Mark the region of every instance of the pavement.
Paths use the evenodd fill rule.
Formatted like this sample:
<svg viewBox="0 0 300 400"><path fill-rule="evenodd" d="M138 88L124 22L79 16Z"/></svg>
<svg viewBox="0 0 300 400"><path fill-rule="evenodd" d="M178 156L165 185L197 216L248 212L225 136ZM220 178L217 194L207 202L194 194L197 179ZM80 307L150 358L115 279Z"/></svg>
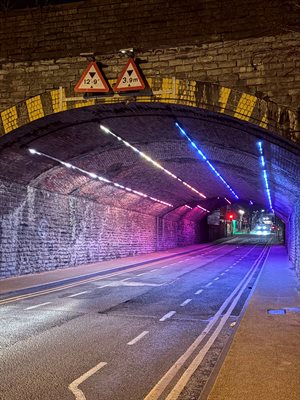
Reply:
<svg viewBox="0 0 300 400"><path fill-rule="evenodd" d="M299 284L295 271L288 259L285 248L281 246L273 246L270 255L262 271L260 278L244 315L237 329L230 347L212 388L211 384L205 390L210 394L200 397L210 400L300 400L300 305ZM269 309L276 310L286 310L281 314L268 314Z"/></svg>

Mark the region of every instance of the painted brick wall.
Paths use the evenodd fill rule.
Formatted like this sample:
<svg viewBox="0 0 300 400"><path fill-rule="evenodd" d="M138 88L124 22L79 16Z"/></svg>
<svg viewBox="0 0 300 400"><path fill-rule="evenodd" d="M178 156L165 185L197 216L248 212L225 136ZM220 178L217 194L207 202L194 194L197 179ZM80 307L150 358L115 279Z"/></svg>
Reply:
<svg viewBox="0 0 300 400"><path fill-rule="evenodd" d="M169 220L163 221L164 230L159 242L157 239L156 217L102 205L80 198L63 196L1 180L0 185L0 202L1 206L0 225L0 241L1 245L0 260L0 278L42 271L94 262L101 260L153 252L157 250L192 244L198 241L196 225L190 221L184 221L178 222Z"/></svg>
<svg viewBox="0 0 300 400"><path fill-rule="evenodd" d="M79 56L81 52L95 52L97 59L105 65L104 71L108 78L115 79L126 61L117 54L120 48L134 47L138 49L138 57L144 61L142 68L146 77L161 76L173 76L217 83L251 93L297 110L300 99L300 35L299 28L300 10L295 1L285 0L262 1L258 0L205 0L201 1L187 0L182 7L182 1L144 0L125 2L114 0L88 0L69 5L48 7L33 10L11 11L0 16L0 110L41 92L62 86L68 88L68 94L74 95L73 88L87 64L86 59Z"/></svg>

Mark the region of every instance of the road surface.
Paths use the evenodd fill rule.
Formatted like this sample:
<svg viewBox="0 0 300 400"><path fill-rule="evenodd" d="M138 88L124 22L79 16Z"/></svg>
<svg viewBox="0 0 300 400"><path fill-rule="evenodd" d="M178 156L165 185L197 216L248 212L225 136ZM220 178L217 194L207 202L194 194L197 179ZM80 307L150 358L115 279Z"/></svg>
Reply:
<svg viewBox="0 0 300 400"><path fill-rule="evenodd" d="M0 400L162 400L190 400L198 398L222 351L231 338L264 262L270 248L264 244L271 238L247 236L217 245L200 245L199 249L164 260L117 270L107 271L101 275L74 281L66 281L45 287L39 287L0 296Z"/></svg>

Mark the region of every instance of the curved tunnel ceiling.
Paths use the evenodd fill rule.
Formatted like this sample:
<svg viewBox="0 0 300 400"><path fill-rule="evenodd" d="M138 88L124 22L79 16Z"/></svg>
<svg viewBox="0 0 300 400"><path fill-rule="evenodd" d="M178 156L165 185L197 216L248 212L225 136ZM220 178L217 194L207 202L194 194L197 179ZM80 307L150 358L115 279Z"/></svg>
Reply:
<svg viewBox="0 0 300 400"><path fill-rule="evenodd" d="M0 176L5 179L66 195L80 196L108 205L135 210L158 216L168 213L193 219L202 219L206 213L194 206L198 205L210 210L226 203L225 197L231 201L237 200L175 126L176 121L181 125L237 194L241 201L252 202L264 207L268 206L257 144L262 139L274 211L285 221L291 212L299 192L300 165L299 160L299 147L269 132L242 121L204 110L174 105L129 103L112 105L98 105L51 115L18 129L0 139ZM170 207L122 190L110 184L99 181L47 158L29 154L29 147L83 169L172 205ZM100 129L101 123L197 190L205 195L205 199L185 185L151 164L121 141Z"/></svg>

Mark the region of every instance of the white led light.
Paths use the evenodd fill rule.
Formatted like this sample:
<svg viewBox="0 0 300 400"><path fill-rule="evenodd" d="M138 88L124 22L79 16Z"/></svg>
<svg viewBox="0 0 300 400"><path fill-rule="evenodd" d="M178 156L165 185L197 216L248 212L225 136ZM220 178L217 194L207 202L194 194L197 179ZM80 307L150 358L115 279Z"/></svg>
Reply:
<svg viewBox="0 0 300 400"><path fill-rule="evenodd" d="M128 191L133 193L141 197L150 199L153 201L166 206L174 208L173 207L173 205L169 203L156 199L143 193L124 186L118 183L109 180L100 176L97 176L95 173L87 171L78 167L77 167L51 156L44 153L40 153L36 151L33 149L29 149L29 150L31 154L34 154L39 155L57 162L69 169L70 168L87 175L91 177L110 184L122 190Z"/></svg>
<svg viewBox="0 0 300 400"><path fill-rule="evenodd" d="M30 148L28 149L31 154L36 154L37 153L35 149Z"/></svg>
<svg viewBox="0 0 300 400"><path fill-rule="evenodd" d="M228 204L232 204L225 196L224 198Z"/></svg>
<svg viewBox="0 0 300 400"><path fill-rule="evenodd" d="M140 156L153 165L163 171L170 176L175 179L184 184L190 189L192 190L200 196L204 198L206 198L206 196L190 185L186 183L170 171L163 167L157 162L152 159L152 158L141 151L139 150L128 142L122 139L122 138L111 131L106 127L100 124L100 128L105 132L110 134L118 140L123 142L126 146L131 148L133 151L137 152Z"/></svg>
<svg viewBox="0 0 300 400"><path fill-rule="evenodd" d="M100 127L104 132L109 133L110 133L109 129L102 125L100 125Z"/></svg>
<svg viewBox="0 0 300 400"><path fill-rule="evenodd" d="M72 168L72 165L70 163L62 162L62 166L63 165L68 168Z"/></svg>
<svg viewBox="0 0 300 400"><path fill-rule="evenodd" d="M198 208L208 213L211 212L209 210L205 209L206 208L199 206L201 205L197 205L197 209Z"/></svg>
<svg viewBox="0 0 300 400"><path fill-rule="evenodd" d="M191 209L193 208L187 205L185 205L186 208Z"/></svg>

